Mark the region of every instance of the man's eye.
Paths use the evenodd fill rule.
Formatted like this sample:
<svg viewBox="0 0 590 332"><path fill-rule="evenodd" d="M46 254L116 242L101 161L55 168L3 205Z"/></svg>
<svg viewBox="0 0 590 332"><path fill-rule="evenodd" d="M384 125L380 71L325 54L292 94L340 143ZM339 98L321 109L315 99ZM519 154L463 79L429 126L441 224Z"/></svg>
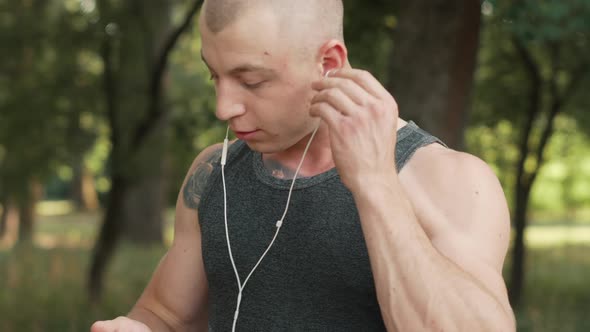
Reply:
<svg viewBox="0 0 590 332"><path fill-rule="evenodd" d="M255 89L260 87L266 82L264 81L260 81L262 82L253 83L249 83L243 82L242 84L245 88L250 89Z"/></svg>

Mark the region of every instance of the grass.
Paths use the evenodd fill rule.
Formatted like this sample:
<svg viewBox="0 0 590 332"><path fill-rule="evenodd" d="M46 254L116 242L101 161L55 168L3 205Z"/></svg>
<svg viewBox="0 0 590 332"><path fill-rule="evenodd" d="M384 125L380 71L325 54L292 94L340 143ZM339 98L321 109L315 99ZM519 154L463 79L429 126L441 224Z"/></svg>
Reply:
<svg viewBox="0 0 590 332"><path fill-rule="evenodd" d="M517 310L518 331L523 332L583 332L590 331L590 286L588 282L590 278L590 245L562 245L555 247L537 247L530 250L526 262L526 281L525 292L526 300L522 308Z"/></svg>
<svg viewBox="0 0 590 332"><path fill-rule="evenodd" d="M91 305L86 301L85 280L90 257L90 250L99 219L98 214L74 213L65 208L60 215L46 206L38 224L34 247L24 245L0 250L0 332L31 331L50 332L87 331L94 320L112 318L125 313L130 309L148 281L155 266L166 249L166 244L145 249L122 245L110 267L107 274L103 301L97 305ZM530 227L526 239L530 249L526 263L526 300L522 308L516 311L520 332L585 332L590 330L590 225L576 224L569 226L544 224ZM167 223L166 232L167 243L172 238L171 227L172 211L166 214Z"/></svg>
<svg viewBox="0 0 590 332"><path fill-rule="evenodd" d="M163 246L146 249L127 247L119 251L107 274L104 298L100 305L92 306L87 302L84 282L89 262L89 251L85 249L43 249L30 246L16 247L13 251L0 253L0 287L4 290L0 294L0 331L8 332L17 331L87 331L94 320L118 316L127 312L133 304L150 277L152 271L165 249Z"/></svg>

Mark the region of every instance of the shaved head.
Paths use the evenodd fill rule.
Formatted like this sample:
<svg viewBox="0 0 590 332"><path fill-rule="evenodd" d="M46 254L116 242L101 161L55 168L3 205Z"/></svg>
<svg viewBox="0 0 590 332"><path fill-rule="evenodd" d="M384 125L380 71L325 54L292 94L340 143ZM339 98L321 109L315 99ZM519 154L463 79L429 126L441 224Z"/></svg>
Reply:
<svg viewBox="0 0 590 332"><path fill-rule="evenodd" d="M217 119L228 121L234 132L254 133L248 144L253 150L265 153L277 153L296 145L317 127L319 119L312 117L309 112L313 98L317 93L311 84L330 71L348 66L347 51L343 36L343 0L205 0L198 22L201 39L201 56L208 68L215 85Z"/></svg>
<svg viewBox="0 0 590 332"><path fill-rule="evenodd" d="M337 39L343 42L343 7L342 0L205 0L201 14L208 30L215 34L221 31L244 16L245 14L254 12L258 9L270 9L280 23L281 34L294 38L303 37L309 42L312 36L323 41L327 39Z"/></svg>

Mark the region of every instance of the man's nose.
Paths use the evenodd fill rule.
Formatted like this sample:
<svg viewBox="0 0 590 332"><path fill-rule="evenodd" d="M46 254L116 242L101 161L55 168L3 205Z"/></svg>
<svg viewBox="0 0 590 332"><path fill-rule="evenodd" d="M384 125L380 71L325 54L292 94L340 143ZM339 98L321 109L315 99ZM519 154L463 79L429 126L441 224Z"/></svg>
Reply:
<svg viewBox="0 0 590 332"><path fill-rule="evenodd" d="M245 107L243 101L241 101L239 97L233 94L230 89L224 89L220 86L217 91L216 116L219 120L223 121L227 121L233 118L241 115L245 113Z"/></svg>

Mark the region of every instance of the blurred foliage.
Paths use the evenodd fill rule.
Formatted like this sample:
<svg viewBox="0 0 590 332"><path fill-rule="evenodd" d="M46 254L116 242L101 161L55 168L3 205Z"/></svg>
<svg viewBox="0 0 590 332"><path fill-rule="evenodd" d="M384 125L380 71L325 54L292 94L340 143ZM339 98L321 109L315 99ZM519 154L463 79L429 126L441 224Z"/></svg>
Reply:
<svg viewBox="0 0 590 332"><path fill-rule="evenodd" d="M64 171L63 165L70 164L93 145L99 134L95 125L101 102L100 91L94 88L101 74L101 64L94 51L95 43L90 30L90 21L80 7L71 6L72 2L7 0L2 2L0 12L0 42L4 45L2 53L4 59L0 63L0 151L0 191L18 196L29 179L33 177L43 180L50 174L56 174L65 179L71 178L71 172Z"/></svg>
<svg viewBox="0 0 590 332"><path fill-rule="evenodd" d="M396 26L397 20L395 14L396 6L396 2L384 0L363 1L359 0L343 0L345 10L344 27L345 38L349 52L349 59L352 66L356 68L362 68L370 71L382 82L387 82L387 78L390 57L393 43L392 38L392 33Z"/></svg>
<svg viewBox="0 0 590 332"><path fill-rule="evenodd" d="M577 211L590 203L590 173L586 171L590 160L590 149L588 133L590 128L589 99L585 94L590 82L590 77L587 65L590 59L590 0L559 1L545 0L512 2L484 1L484 23L470 124L466 133L466 140L469 151L481 157L493 166L502 183L511 204L514 200L515 170L519 156L518 145L520 141L525 120L530 86L523 64L514 47L514 38L523 42L539 67L542 81L542 105L534 125L530 144L537 144L541 135L541 129L547 123L551 90L551 79L553 67L557 72L557 90L564 95L571 78L584 70L584 78L564 102L563 111L555 120L555 131L546 149L545 160L532 193L531 208L539 212L560 212L574 219ZM530 172L536 165L531 156L524 167Z"/></svg>
<svg viewBox="0 0 590 332"><path fill-rule="evenodd" d="M575 41L573 45L585 49L587 41L587 33L590 29L590 21L586 18L590 10L590 2L587 0L550 0L532 1L528 1L519 1L508 5L508 9L506 17L512 25L511 29L521 38L532 41L549 41L554 42ZM503 9L509 2L504 2L499 8Z"/></svg>
<svg viewBox="0 0 590 332"><path fill-rule="evenodd" d="M170 131L171 143L168 150L171 161L170 166L170 180L171 186L169 194L169 201L172 205L176 200L179 188L190 165L199 152L208 146L223 140L227 126L215 118L215 95L213 83L210 79L209 71L200 58L201 45L196 23L195 28L182 37L171 57L169 70L170 80L175 83L168 87L168 106L171 111L171 126Z"/></svg>
<svg viewBox="0 0 590 332"><path fill-rule="evenodd" d="M541 169L538 182L532 193L531 202L531 207L533 211L549 213L557 211L567 215L572 219L576 219L576 211L588 206L590 199L590 148L587 135L570 116L564 115L556 119L556 131L552 140L547 148L547 161ZM512 189L515 179L515 174L512 170L518 158L518 150L516 143L518 129L509 120L500 120L496 123L486 126L482 125L470 127L466 133L470 151L488 162L498 175L510 203L514 202Z"/></svg>
<svg viewBox="0 0 590 332"><path fill-rule="evenodd" d="M84 159L87 167L95 174L98 192L106 193L111 185L105 175L105 163L110 150L109 131L104 119L104 96L101 89L103 64L99 54L99 41L105 27L99 27L95 1L90 0L48 1L30 1L8 0L0 3L0 41L4 45L0 79L0 191L10 191L21 186L30 176L48 179L50 198L65 198L76 160ZM467 135L468 149L493 164L510 198L514 179L513 166L517 157L516 146L525 100L525 79L522 67L516 57L510 37L513 32L529 42L537 58L547 65L547 57L542 48L542 43L559 41L564 46L561 74L566 82L578 59L587 58L589 43L587 14L589 5L587 0L551 1L518 1L520 2L484 1L485 18L471 119ZM184 35L172 55L168 77L166 106L171 110L170 142L167 149L170 162L168 166L170 188L169 203L175 202L177 189L194 157L205 147L222 139L225 127L214 118L214 92L205 67L200 58L200 43L197 32L195 28L188 34ZM541 209L576 209L588 201L586 169L588 139L583 133L590 129L589 99L581 91L573 96L558 124L556 135L549 148L548 163L543 169L533 195L533 207ZM357 0L347 0L345 4L345 34L353 66L369 69L382 81L386 81L388 59L392 45L391 34L396 25L395 5L387 1L364 2ZM177 1L173 17L179 21L189 2ZM557 169L564 170L559 177L552 175Z"/></svg>

